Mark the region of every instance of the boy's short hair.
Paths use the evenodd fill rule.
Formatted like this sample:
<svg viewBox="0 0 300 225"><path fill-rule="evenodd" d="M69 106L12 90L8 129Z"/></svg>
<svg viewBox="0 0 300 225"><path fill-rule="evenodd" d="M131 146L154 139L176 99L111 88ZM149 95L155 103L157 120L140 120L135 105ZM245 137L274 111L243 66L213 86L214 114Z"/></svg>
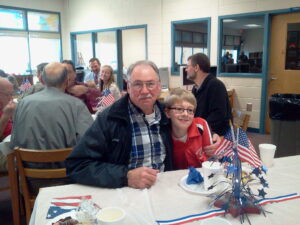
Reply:
<svg viewBox="0 0 300 225"><path fill-rule="evenodd" d="M173 89L175 90L170 91L170 93L166 98L164 102L165 106L165 108L167 108L171 107L176 103L184 101L188 102L194 106L196 109L197 105L197 102L195 96L190 92L186 90L179 88Z"/></svg>

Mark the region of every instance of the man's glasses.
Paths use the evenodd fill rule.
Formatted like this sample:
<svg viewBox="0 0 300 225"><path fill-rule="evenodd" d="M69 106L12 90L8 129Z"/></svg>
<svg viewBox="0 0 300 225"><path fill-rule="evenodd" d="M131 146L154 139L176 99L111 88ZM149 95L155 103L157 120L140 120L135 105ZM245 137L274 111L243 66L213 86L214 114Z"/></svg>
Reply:
<svg viewBox="0 0 300 225"><path fill-rule="evenodd" d="M192 109L188 109L177 107L170 107L167 109L174 110L175 113L180 114L184 113L184 111L188 111L186 112L190 115L193 115L194 114L194 110Z"/></svg>
<svg viewBox="0 0 300 225"><path fill-rule="evenodd" d="M137 90L141 90L144 86L145 85L147 86L145 87L149 90L152 90L157 87L157 82L159 81L146 81L148 82L134 81L136 82L132 82L131 85L133 89Z"/></svg>

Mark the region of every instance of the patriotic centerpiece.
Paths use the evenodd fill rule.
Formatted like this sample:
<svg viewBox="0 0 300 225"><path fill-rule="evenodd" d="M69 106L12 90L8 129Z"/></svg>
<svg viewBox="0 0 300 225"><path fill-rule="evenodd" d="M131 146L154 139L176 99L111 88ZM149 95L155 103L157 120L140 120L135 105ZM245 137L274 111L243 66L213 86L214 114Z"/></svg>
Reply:
<svg viewBox="0 0 300 225"><path fill-rule="evenodd" d="M239 216L242 224L246 218L250 225L251 224L247 214L253 213L260 214L265 212L259 203L259 197L264 199L266 194L265 189L268 185L262 174L266 172L266 168L262 164L256 153L254 148L244 131L240 127L235 130L232 127L224 136L224 138L215 152L218 159L224 165L227 170L227 176L231 177L232 182L230 183L230 187L215 197L213 204L217 207L223 209L226 213L230 213L234 217ZM248 186L249 182L253 181L250 175L255 175L262 186L262 188L258 190L258 194L254 194ZM251 173L247 175L243 175L242 170L241 161L247 162L252 168Z"/></svg>

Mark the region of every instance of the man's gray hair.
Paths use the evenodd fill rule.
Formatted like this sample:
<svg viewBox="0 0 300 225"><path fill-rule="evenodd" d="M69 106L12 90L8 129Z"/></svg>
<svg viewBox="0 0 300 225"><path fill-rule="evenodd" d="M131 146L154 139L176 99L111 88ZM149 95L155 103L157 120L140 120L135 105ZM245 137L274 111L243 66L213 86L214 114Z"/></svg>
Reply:
<svg viewBox="0 0 300 225"><path fill-rule="evenodd" d="M136 67L140 65L147 65L151 67L155 72L157 75L160 81L159 70L155 63L149 60L141 60L136 62L132 64L131 64L127 71L127 80L130 80L131 75L133 71L135 68Z"/></svg>
<svg viewBox="0 0 300 225"><path fill-rule="evenodd" d="M42 79L47 86L62 86L65 81L67 78L68 73L66 68L63 68L63 70L56 74L50 74L52 75L47 74L46 70L44 68L42 75ZM54 71L52 70L51 72L53 73Z"/></svg>

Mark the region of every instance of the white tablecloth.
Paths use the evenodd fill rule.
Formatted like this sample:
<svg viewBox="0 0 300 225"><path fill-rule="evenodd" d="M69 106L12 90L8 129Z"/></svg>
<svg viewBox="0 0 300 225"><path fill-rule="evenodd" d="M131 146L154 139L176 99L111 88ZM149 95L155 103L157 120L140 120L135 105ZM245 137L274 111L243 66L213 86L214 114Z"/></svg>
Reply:
<svg viewBox="0 0 300 225"><path fill-rule="evenodd" d="M30 225L36 225L47 224L46 216L52 198L59 197L88 195L92 195L92 200L102 207L113 206L120 206L126 211L127 215L123 225L148 225L157 224L155 220L167 220L176 219L180 217L196 214L211 210L208 206L212 199L207 197L187 192L178 185L180 179L189 172L186 170L180 170L178 171L167 172L159 174L158 179L155 185L149 189L139 190L126 187L119 189L107 189L87 186L75 184L45 188L41 189L36 201L32 215ZM267 174L267 179L270 188L266 188L267 197L275 197L295 193L300 194L300 156L290 156L292 157L276 158L273 168L270 168ZM266 216L250 214L249 218L252 224L259 225L294 225L299 224L300 203L300 199L296 199L278 203L274 203L263 206L265 210L269 211ZM225 217L234 225L240 224L239 218L233 218L230 214ZM250 185L253 190L262 186ZM200 224L199 220L187 224Z"/></svg>

